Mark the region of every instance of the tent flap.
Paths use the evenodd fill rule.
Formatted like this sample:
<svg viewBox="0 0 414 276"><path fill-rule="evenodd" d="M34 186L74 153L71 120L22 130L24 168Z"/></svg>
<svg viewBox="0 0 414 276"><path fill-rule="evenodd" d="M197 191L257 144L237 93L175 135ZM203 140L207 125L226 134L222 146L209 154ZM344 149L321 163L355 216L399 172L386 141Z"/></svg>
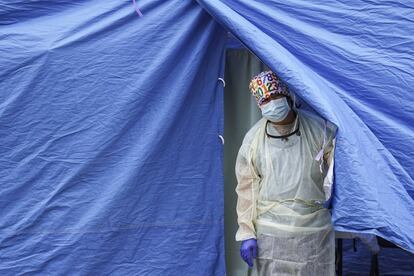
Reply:
<svg viewBox="0 0 414 276"><path fill-rule="evenodd" d="M223 131L222 85L216 80L223 75L223 54L226 34L196 2L179 0L159 1L138 1L144 16L139 18L130 1L107 0L67 1L0 1L0 186L0 275L224 275L222 144L218 137Z"/></svg>
<svg viewBox="0 0 414 276"><path fill-rule="evenodd" d="M298 96L323 116L338 126L335 171L336 181L333 202L333 218L336 230L376 234L414 253L414 201L414 151L414 119L412 105L414 101L414 82L412 57L414 53L414 42L412 34L413 21L409 17L412 10L404 1L315 1L309 2L267 0L263 1L197 0L209 13L279 75Z"/></svg>

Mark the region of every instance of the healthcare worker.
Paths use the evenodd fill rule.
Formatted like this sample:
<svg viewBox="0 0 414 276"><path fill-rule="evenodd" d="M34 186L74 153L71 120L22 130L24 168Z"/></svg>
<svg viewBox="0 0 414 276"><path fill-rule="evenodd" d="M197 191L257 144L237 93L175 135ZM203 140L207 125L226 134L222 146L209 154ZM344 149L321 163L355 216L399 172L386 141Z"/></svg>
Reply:
<svg viewBox="0 0 414 276"><path fill-rule="evenodd" d="M256 99L263 116L247 133L238 154L236 165L236 172L238 183L236 190L238 195L237 210L239 228L236 235L236 241L242 241L240 250L241 256L257 275L297 275L314 276L335 275L335 255L334 234L329 210L322 206L326 198L323 185L325 177L333 159L333 150L335 127L321 118L308 112L296 110L293 96L286 87L272 71L266 71L253 78L249 88Z"/></svg>

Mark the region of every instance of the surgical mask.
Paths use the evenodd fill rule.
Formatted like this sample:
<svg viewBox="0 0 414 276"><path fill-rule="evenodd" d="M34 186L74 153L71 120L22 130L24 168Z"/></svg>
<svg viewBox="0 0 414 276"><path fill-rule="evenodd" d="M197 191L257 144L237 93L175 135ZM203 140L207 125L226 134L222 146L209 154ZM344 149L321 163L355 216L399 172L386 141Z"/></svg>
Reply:
<svg viewBox="0 0 414 276"><path fill-rule="evenodd" d="M262 115L264 117L270 121L275 123L284 120L287 116L290 110L290 108L286 97L283 97L278 99L272 100L266 104L261 107Z"/></svg>

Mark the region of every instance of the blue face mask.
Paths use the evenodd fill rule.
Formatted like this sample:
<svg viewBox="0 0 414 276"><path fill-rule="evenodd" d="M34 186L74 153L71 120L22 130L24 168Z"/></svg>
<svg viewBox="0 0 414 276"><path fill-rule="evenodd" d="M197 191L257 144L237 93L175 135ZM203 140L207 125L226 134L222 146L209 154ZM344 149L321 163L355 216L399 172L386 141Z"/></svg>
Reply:
<svg viewBox="0 0 414 276"><path fill-rule="evenodd" d="M278 99L272 100L266 104L261 107L262 115L264 117L270 121L276 123L284 120L287 116L290 110L290 108L286 97L283 97Z"/></svg>

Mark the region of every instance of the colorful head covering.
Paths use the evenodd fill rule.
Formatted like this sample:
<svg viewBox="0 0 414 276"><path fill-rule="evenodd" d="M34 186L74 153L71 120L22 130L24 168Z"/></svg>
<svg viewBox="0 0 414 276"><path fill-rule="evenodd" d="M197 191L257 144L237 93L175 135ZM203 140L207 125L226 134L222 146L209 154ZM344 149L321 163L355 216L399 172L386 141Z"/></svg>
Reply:
<svg viewBox="0 0 414 276"><path fill-rule="evenodd" d="M271 95L278 94L286 95L287 96L291 96L287 87L276 75L276 74L271 71L264 71L259 74L252 79L250 83L249 88L251 92L255 97L257 102L260 107L265 100L271 97Z"/></svg>

